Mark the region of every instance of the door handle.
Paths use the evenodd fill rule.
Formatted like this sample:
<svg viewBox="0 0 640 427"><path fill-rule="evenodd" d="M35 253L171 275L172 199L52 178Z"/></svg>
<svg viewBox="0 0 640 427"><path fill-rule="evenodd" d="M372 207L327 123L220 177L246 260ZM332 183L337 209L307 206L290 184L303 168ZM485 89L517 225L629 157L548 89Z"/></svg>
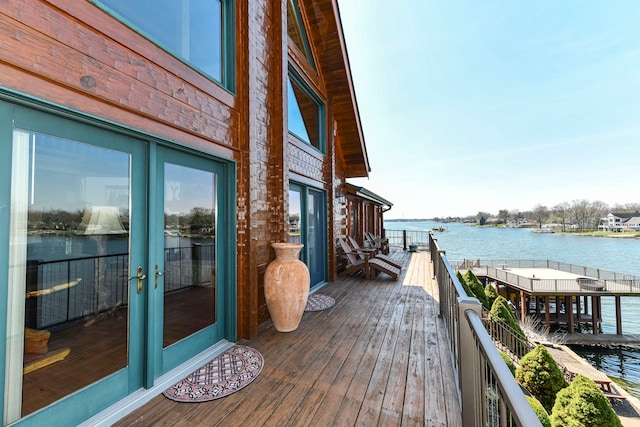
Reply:
<svg viewBox="0 0 640 427"><path fill-rule="evenodd" d="M143 287L142 282L146 277L146 275L142 273L142 266L138 266L137 269L137 275L133 277L130 277L130 280L137 279L137 291L140 295L141 292Z"/></svg>
<svg viewBox="0 0 640 427"><path fill-rule="evenodd" d="M163 275L163 272L159 271L158 266L158 264L155 264L155 287L157 290L158 284L158 278Z"/></svg>

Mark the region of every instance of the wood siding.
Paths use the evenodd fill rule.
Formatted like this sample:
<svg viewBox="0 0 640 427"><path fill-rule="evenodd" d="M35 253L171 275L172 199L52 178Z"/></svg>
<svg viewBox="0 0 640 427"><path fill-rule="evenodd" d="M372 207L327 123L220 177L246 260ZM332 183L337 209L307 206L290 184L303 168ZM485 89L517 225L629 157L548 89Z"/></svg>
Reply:
<svg viewBox="0 0 640 427"><path fill-rule="evenodd" d="M254 337L258 332L258 325L268 318L263 291L263 279L266 266L275 257L269 244L288 239L288 185L291 173L309 180L328 193L329 280L335 278L335 239L345 234L346 219L344 207L333 204L334 195L349 176L367 176L368 165L351 83L334 1L300 1L305 21L310 27L310 39L318 67L317 72L288 44L286 28L286 0L275 1L259 0L235 2L236 89L229 91L195 71L89 2L77 0L4 0L0 12L0 87L46 101L169 141L191 147L235 162L237 166L237 316L239 337ZM326 104L326 154L289 139L286 125L286 80L290 62Z"/></svg>

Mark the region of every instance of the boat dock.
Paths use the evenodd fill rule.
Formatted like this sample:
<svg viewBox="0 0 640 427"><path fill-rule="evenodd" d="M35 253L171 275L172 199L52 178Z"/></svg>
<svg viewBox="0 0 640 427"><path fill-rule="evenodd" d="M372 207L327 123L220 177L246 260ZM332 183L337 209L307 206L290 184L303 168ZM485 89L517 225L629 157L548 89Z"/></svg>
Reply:
<svg viewBox="0 0 640 427"><path fill-rule="evenodd" d="M521 320L531 315L544 321L548 332L551 324L566 324L570 336L587 334L575 334L575 325L579 323L590 324L594 336L601 335L602 309L601 298L613 298L615 302L616 333L602 338L592 338L591 344L608 344L632 344L640 342L640 336L623 336L621 301L621 296L640 297L640 277L547 260L501 261L467 260L460 263L459 270L469 270L486 283L494 283L498 292L514 305ZM587 343L588 338L582 338L583 343Z"/></svg>
<svg viewBox="0 0 640 427"><path fill-rule="evenodd" d="M573 333L565 336L563 340L566 344L575 345L640 345L640 334L626 334L622 335L614 334L595 334Z"/></svg>

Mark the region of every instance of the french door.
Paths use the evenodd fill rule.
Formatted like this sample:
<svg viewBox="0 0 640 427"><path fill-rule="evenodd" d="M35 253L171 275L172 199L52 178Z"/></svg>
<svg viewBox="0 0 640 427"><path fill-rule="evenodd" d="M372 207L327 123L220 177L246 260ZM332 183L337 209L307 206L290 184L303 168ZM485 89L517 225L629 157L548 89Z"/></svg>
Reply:
<svg viewBox="0 0 640 427"><path fill-rule="evenodd" d="M304 244L300 257L310 270L311 287L324 283L327 278L327 219L326 196L324 191L294 183L290 183L289 196L289 213L290 229L289 238L290 242L300 243Z"/></svg>
<svg viewBox="0 0 640 427"><path fill-rule="evenodd" d="M228 192L228 166L208 158L163 146L157 143L20 107L11 108L0 102L0 112L13 116L10 140L11 162L9 256L7 306L7 347L5 352L3 425L19 420L32 425L64 425L78 423L143 386L151 386L156 378L224 337L225 329L225 254L218 242L227 240Z"/></svg>

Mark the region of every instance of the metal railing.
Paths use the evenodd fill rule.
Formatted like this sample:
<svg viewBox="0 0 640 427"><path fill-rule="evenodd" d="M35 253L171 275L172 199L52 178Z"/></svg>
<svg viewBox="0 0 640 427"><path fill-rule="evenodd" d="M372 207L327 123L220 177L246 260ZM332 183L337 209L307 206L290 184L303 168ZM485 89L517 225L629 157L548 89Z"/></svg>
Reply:
<svg viewBox="0 0 640 427"><path fill-rule="evenodd" d="M461 403L463 423L464 427L481 426L542 426L525 397L484 326L482 319L482 307L479 301L466 295L445 255L445 251L440 249L435 238L429 233L429 247L435 277L439 286L440 312L448 333L453 366Z"/></svg>
<svg viewBox="0 0 640 427"><path fill-rule="evenodd" d="M413 249L418 250L427 250L429 247L429 231L425 230L394 230L384 229L384 235L388 240L390 246L403 248L403 250Z"/></svg>
<svg viewBox="0 0 640 427"><path fill-rule="evenodd" d="M453 263L455 269L471 269L478 275L493 278L531 292L578 292L582 291L612 293L623 293L636 294L640 293L640 277L603 270L548 260L465 260L458 263ZM509 270L517 268L547 268L579 275L578 279L545 279L526 277Z"/></svg>
<svg viewBox="0 0 640 427"><path fill-rule="evenodd" d="M526 354L531 351L535 346L527 338L507 324L506 322L488 317L483 320L484 327L493 340L493 341L498 349L510 355L513 359L518 360L522 358Z"/></svg>
<svg viewBox="0 0 640 427"><path fill-rule="evenodd" d="M73 321L128 305L129 295L129 253L72 258L50 261L28 260L26 272L26 293L25 326L36 329L43 329ZM215 271L215 248L213 244L202 244L197 243L187 246L165 249L164 280L164 293L210 282Z"/></svg>

